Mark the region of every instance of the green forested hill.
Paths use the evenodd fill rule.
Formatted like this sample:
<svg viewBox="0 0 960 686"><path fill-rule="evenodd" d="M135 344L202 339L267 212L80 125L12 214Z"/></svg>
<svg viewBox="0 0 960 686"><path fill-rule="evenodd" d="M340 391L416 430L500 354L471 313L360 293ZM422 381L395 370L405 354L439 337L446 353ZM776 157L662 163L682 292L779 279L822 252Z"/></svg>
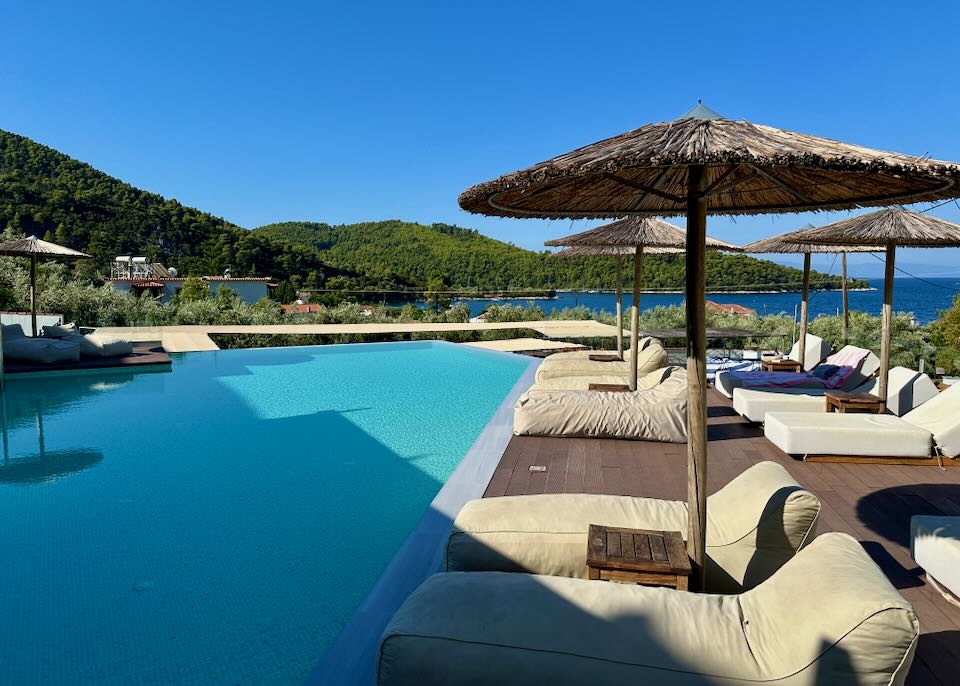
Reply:
<svg viewBox="0 0 960 686"><path fill-rule="evenodd" d="M613 285L614 271L612 258L555 258L544 252L533 252L483 236L476 231L443 224L424 225L393 220L340 226L305 222L272 223L253 232L315 248L323 260L336 267L347 268L373 276L382 281L424 289L441 278L449 288L492 290L535 288L608 288ZM708 288L774 288L799 284L802 276L799 270L742 255L708 253L706 273ZM650 256L645 263L645 287L675 290L683 285L683 256ZM811 281L822 286L838 286L839 278L815 273Z"/></svg>
<svg viewBox="0 0 960 686"><path fill-rule="evenodd" d="M315 251L250 232L223 219L134 187L52 149L15 134L0 131L0 230L9 226L28 235L33 234L92 254L101 269L117 254L145 255L170 266L176 266L182 274L218 274L230 266L235 275L251 276L262 275L284 278L297 274L321 282L330 272Z"/></svg>
<svg viewBox="0 0 960 686"><path fill-rule="evenodd" d="M8 227L25 234L33 234L92 254L97 260L79 265L81 269L104 268L118 254L140 254L176 268L184 275L217 274L229 267L238 276L268 275L281 280L291 278L313 287L412 290L443 287L484 290L563 288L609 288L613 282L613 261L608 258L559 259L491 239L472 230L441 224L426 225L389 221L341 226L302 222L275 224L249 231L213 215L136 188L61 153L20 136L0 130L0 230ZM747 256L710 254L707 263L707 286L717 288L796 286L800 282L800 271ZM683 280L683 259L675 255L648 258L644 284L651 288L680 288ZM813 283L834 286L838 279L816 273Z"/></svg>

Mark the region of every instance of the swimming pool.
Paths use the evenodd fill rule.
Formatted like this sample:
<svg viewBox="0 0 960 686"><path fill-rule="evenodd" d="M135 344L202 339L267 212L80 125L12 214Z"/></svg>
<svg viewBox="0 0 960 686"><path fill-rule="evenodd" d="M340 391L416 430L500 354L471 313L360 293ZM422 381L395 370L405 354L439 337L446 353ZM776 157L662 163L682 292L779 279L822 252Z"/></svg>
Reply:
<svg viewBox="0 0 960 686"><path fill-rule="evenodd" d="M0 474L0 545L5 563L0 608L7 630L0 645L4 682L20 684L87 683L298 683L307 676L528 366L528 359L443 343L419 342L219 351L175 356L171 373L84 375L7 381L3 397L4 459Z"/></svg>

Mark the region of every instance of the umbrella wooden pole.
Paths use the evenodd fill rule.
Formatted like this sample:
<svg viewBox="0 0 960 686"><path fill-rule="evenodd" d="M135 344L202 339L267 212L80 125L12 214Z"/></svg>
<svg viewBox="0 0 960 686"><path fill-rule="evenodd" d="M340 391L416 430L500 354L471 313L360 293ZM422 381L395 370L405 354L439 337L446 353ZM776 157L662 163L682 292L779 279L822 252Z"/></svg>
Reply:
<svg viewBox="0 0 960 686"><path fill-rule="evenodd" d="M707 448L706 385L705 279L706 221L707 201L705 197L706 175L704 165L690 165L688 169L686 270L686 315L688 394L687 424L688 436L687 450L688 464L688 525L687 550L693 565L692 590L703 590L706 528Z"/></svg>
<svg viewBox="0 0 960 686"><path fill-rule="evenodd" d="M630 370L628 379L630 390L636 390L638 379L639 308L640 300L640 285L642 281L642 275L644 255L641 246L637 246L634 258L634 271L631 320L631 351Z"/></svg>
<svg viewBox="0 0 960 686"><path fill-rule="evenodd" d="M805 370L805 355L808 319L809 281L811 266L811 252L804 253L803 271L800 332L798 339L799 343L798 360L800 365L801 371Z"/></svg>
<svg viewBox="0 0 960 686"><path fill-rule="evenodd" d="M623 344L623 259L622 255L616 255L616 298L617 354L622 360L624 351Z"/></svg>
<svg viewBox="0 0 960 686"><path fill-rule="evenodd" d="M37 327L36 287L37 265L37 259L36 255L31 255L30 295L31 320L32 332L32 336L36 337L38 332Z"/></svg>
<svg viewBox="0 0 960 686"><path fill-rule="evenodd" d="M841 253L842 287L842 342L843 346L847 346L849 339L849 310L848 299L847 276L847 253Z"/></svg>
<svg viewBox="0 0 960 686"><path fill-rule="evenodd" d="M882 344L880 356L879 384L878 393L879 397L885 401L887 397L887 392L893 312L893 297L895 266L895 244L891 242L887 245L886 252L883 309L882 314Z"/></svg>

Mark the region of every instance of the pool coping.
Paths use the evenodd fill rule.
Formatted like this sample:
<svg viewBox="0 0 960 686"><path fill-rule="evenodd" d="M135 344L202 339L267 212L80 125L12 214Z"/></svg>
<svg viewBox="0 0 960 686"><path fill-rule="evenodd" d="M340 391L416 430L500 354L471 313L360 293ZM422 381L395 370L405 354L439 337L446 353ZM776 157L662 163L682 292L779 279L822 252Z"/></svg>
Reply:
<svg viewBox="0 0 960 686"><path fill-rule="evenodd" d="M376 653L380 637L387 623L404 601L427 577L441 569L444 543L454 518L465 502L482 496L513 434L514 405L521 394L533 384L536 370L543 360L531 357L528 365L436 496L411 533L403 543L382 574L305 682L309 686L354 686L361 684L374 685L376 678ZM517 354L471 348L476 353L517 358ZM433 340L434 344L461 346L456 343Z"/></svg>

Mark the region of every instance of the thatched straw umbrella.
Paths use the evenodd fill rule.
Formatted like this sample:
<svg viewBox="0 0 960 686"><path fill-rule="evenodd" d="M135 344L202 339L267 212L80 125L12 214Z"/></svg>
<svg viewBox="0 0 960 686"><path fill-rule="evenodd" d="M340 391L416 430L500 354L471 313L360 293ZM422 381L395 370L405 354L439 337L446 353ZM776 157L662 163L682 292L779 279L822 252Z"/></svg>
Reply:
<svg viewBox="0 0 960 686"><path fill-rule="evenodd" d="M29 257L31 266L30 297L32 336L37 336L36 305L36 276L38 259L58 259L62 260L91 258L87 254L30 236L31 237L9 241L0 244L0 255L23 257Z"/></svg>
<svg viewBox="0 0 960 686"><path fill-rule="evenodd" d="M631 389L635 390L637 386L637 347L638 343L640 287L642 283L643 257L649 248L677 249L682 252L686 245L686 233L677 227L654 217L628 217L628 218L583 232L545 242L546 246L575 246L620 247L632 248L635 252L634 265L634 284L632 294L631 329L632 353L630 365L629 384ZM706 241L706 248L739 251L740 247L707 236Z"/></svg>
<svg viewBox="0 0 960 686"><path fill-rule="evenodd" d="M882 340L878 395L882 399L886 399L889 367L890 342L892 326L896 246L917 247L960 247L960 225L928 215L899 208L889 208L847 219L818 228L793 232L784 236L786 242L844 245L882 245L886 251L884 293L882 316Z"/></svg>
<svg viewBox="0 0 960 686"><path fill-rule="evenodd" d="M552 255L556 257L582 257L611 256L615 257L616 271L616 316L617 338L617 354L622 360L624 351L623 340L623 256L636 256L637 248L631 247L597 246L581 245L563 249ZM645 255L656 254L678 254L684 251L678 248L658 248L646 247L641 250L641 260ZM631 329L631 351L636 354L638 329ZM635 387L636 383L636 377L632 377ZM636 283L633 290L637 291Z"/></svg>
<svg viewBox="0 0 960 686"><path fill-rule="evenodd" d="M686 215L687 240L686 271L688 387L688 489L689 525L687 544L695 569L695 587L702 583L706 517L706 354L704 265L706 214L757 214L879 206L905 202L930 201L960 196L960 165L919 157L888 153L742 121L728 120L700 104L676 120L652 124L588 145L533 166L469 188L458 199L465 211L505 217L578 218Z"/></svg>
<svg viewBox="0 0 960 686"><path fill-rule="evenodd" d="M880 252L882 248L874 246L862 246L812 245L787 242L782 239L786 234L780 235L748 244L743 247L744 252L756 254L789 254L800 253L804 254L803 265L801 310L801 323L799 339L799 363L802 370L805 366L806 339L808 323L809 283L812 253L842 253L842 278L843 342L845 346L848 338L848 312L846 254L850 252Z"/></svg>

